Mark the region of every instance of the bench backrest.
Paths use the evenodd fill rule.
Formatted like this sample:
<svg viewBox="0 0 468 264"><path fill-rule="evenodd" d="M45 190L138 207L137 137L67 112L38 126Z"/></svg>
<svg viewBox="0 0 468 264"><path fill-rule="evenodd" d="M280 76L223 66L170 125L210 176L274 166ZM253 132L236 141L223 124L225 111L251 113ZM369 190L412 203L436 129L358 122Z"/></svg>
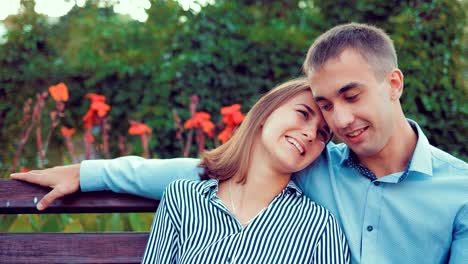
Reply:
<svg viewBox="0 0 468 264"><path fill-rule="evenodd" d="M113 232L111 233L0 233L0 263L140 263L148 237L148 233L132 232ZM56 201L47 209L43 211L37 211L35 207L37 202L51 189L13 180L0 179L0 214L43 214L72 213L155 212L158 201L126 194L118 194L111 192L93 192L85 193L79 192Z"/></svg>

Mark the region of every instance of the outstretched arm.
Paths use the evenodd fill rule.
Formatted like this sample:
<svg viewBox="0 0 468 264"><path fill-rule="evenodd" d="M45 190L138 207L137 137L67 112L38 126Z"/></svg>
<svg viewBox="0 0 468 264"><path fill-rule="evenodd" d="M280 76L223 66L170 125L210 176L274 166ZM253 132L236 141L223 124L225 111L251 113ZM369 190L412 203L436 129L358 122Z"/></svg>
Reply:
<svg viewBox="0 0 468 264"><path fill-rule="evenodd" d="M129 193L156 199L160 199L164 189L171 181L178 179L199 179L198 174L200 170L197 166L200 160L196 159L181 158L162 160L154 159L145 159L133 156L129 156L110 160L92 160L84 161L80 164L76 164L64 166L59 166L42 170L35 170L25 173L15 173L11 175L11 178L53 188L50 192L39 201L37 205L38 210L42 210L46 208L56 199L72 193L78 191L81 185L82 191L88 191L111 190L117 192Z"/></svg>
<svg viewBox="0 0 468 264"><path fill-rule="evenodd" d="M169 183L178 179L183 179L198 180L200 169L196 167L199 163L198 159L185 158L165 159L146 159L134 156L129 156L110 160L90 160L81 162L80 177L80 186L83 191L90 191L109 190L122 193L129 193L150 198L161 199L164 190Z"/></svg>

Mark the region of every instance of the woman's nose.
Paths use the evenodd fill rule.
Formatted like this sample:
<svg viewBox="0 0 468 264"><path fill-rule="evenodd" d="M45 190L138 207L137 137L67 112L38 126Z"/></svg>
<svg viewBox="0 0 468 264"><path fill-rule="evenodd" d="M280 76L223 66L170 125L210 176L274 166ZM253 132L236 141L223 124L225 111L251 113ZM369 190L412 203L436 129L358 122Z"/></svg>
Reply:
<svg viewBox="0 0 468 264"><path fill-rule="evenodd" d="M306 140L310 142L311 142L315 139L316 135L316 130L314 129L311 129L307 130L302 132L302 133Z"/></svg>

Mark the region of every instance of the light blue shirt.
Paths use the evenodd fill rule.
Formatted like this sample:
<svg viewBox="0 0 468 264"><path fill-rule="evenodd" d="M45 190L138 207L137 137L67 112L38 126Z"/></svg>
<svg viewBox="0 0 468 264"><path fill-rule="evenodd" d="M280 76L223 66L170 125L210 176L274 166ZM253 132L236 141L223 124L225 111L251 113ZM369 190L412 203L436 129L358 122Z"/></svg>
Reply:
<svg viewBox="0 0 468 264"><path fill-rule="evenodd" d="M344 144L328 144L326 151L320 158L308 167L294 176L295 181L308 197L327 208L335 215L346 235L351 252L352 263L396 263L400 264L429 263L439 263L464 264L468 263L468 164L430 145L426 137L416 123L409 121L418 132L418 141L407 171L396 173L377 179L362 174L349 161L350 149ZM80 175L82 191L108 190L131 193L157 199L161 198L164 188L172 181L178 179L199 179L198 174L201 170L196 167L199 160L193 159L147 160L137 157L126 157L112 160L87 161L82 163Z"/></svg>

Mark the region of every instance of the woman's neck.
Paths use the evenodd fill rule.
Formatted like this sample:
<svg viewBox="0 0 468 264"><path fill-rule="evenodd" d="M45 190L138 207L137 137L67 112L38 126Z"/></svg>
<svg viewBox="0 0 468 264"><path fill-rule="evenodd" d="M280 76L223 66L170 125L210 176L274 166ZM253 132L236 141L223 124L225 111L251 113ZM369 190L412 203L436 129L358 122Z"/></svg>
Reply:
<svg viewBox="0 0 468 264"><path fill-rule="evenodd" d="M292 174L283 174L273 171L272 168L263 162L256 162L252 160L251 164L256 164L249 167L244 183L240 181L240 175L237 175L221 183L220 183L218 196L222 199L225 204L241 223L245 223L249 221L257 215L270 204L273 199L286 187Z"/></svg>

